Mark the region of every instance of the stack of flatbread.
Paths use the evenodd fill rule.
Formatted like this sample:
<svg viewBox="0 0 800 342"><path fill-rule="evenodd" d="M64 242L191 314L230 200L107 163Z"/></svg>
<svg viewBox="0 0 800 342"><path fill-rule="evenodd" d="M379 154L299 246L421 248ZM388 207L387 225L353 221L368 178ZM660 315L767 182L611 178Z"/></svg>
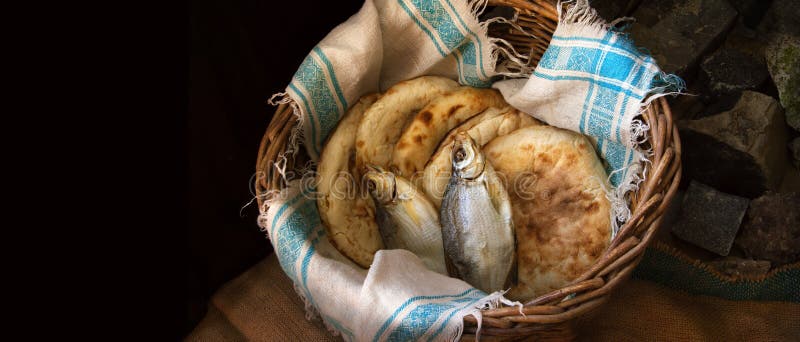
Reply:
<svg viewBox="0 0 800 342"><path fill-rule="evenodd" d="M610 204L605 191L610 188L605 171L590 141L581 134L549 126L509 106L497 90L466 87L446 78L425 76L396 84L384 93L364 96L349 109L325 144L317 170L318 209L331 242L344 255L362 267L369 268L376 251L385 248L376 221L376 207L361 179L368 168L383 168L407 179L438 209L452 172L451 153L454 135L464 131L475 141L498 174L510 198L516 242L516 280L507 297L517 300L526 300L567 285L592 265L609 245L611 230Z"/></svg>

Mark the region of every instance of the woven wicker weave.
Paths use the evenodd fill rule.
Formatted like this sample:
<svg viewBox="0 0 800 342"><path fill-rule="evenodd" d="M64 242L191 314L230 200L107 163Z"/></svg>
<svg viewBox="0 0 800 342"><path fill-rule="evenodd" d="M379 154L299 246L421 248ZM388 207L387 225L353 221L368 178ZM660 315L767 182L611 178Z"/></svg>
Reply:
<svg viewBox="0 0 800 342"><path fill-rule="evenodd" d="M615 288L628 278L643 256L645 248L651 243L660 224L662 215L675 193L681 177L680 158L681 148L678 132L673 123L672 115L666 100L662 98L652 102L641 118L649 125L647 148L653 148L652 163L646 170L645 180L631 197L630 209L633 215L621 228L609 247L594 266L569 285L561 289L533 298L526 302L521 316L518 307L504 307L483 312L481 336L493 340L513 340L532 336L537 339L554 340L568 340L576 337L573 330L576 322L604 303ZM504 39L513 45L517 52L530 56L531 66L535 65L546 49L557 22L557 13L555 5L545 0L489 0L489 6L510 7L518 13L518 26L538 38L534 38L508 25L498 25L490 28L490 35ZM262 194L285 186L284 180L274 167L274 163L286 148L290 133L296 123L290 106L282 104L278 108L263 137L258 152L255 187L261 205ZM476 331L475 317L467 316L465 320L464 340L472 340ZM308 157L301 152L294 157L288 154L287 171L303 165Z"/></svg>

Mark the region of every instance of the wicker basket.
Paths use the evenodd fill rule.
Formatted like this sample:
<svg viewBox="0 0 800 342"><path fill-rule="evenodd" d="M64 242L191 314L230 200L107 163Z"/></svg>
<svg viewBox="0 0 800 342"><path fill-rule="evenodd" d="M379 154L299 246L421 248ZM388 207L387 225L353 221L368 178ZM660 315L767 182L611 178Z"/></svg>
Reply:
<svg viewBox="0 0 800 342"><path fill-rule="evenodd" d="M663 97L651 103L641 118L650 126L647 143L653 152L651 166L647 169L644 181L630 199L631 218L621 227L618 234L596 264L569 285L561 289L533 298L525 303L522 316L518 307L505 307L484 311L480 335L486 340L513 340L532 336L538 339L569 340L575 337L574 328L576 323L605 302L615 288L628 278L643 256L645 248L651 243L660 224L662 215L677 189L681 176L680 159L681 149L678 131L673 124L670 108ZM535 65L546 49L557 22L557 12L554 4L546 0L489 0L489 6L509 7L517 12L519 27L539 37L535 39L508 25L490 27L489 35L502 38L511 43L519 53L531 56L530 63ZM274 163L287 145L290 133L296 122L288 105L282 104L277 109L260 144L257 161L255 187L260 206L261 195L270 190L281 189L286 183L274 168ZM477 329L474 316L466 316L463 340L472 340ZM301 152L287 161L287 170L304 164L308 157Z"/></svg>

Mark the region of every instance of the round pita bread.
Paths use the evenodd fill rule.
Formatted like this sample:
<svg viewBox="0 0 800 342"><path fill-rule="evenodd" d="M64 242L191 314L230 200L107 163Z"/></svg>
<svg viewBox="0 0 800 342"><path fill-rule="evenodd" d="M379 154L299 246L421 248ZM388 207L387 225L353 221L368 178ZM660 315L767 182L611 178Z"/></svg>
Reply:
<svg viewBox="0 0 800 342"><path fill-rule="evenodd" d="M610 243L611 225L610 203L606 196L606 190L611 188L607 181L607 175L589 140L581 134L549 126L533 126L520 129L493 140L484 147L484 155L499 173L510 196L517 243L517 268L518 284L506 295L513 300L527 300L564 286L578 277L597 260Z"/></svg>
<svg viewBox="0 0 800 342"><path fill-rule="evenodd" d="M511 107L503 108L490 108L452 130L441 142L438 149L425 166L421 181L421 187L438 209L441 205L441 201L452 171L451 154L454 136L461 131L466 131L478 146L483 146L496 137L508 134L520 128L535 125L542 125L539 121L530 116ZM414 178L412 182L419 183L420 179Z"/></svg>
<svg viewBox="0 0 800 342"><path fill-rule="evenodd" d="M447 78L431 76L424 76L418 78L401 82L388 89L381 98L377 101L365 112L357 130L356 139L356 165L359 176L363 171L365 166L369 164L382 167L388 169L394 147L408 121L422 108L435 98L458 87L458 83Z"/></svg>
<svg viewBox="0 0 800 342"><path fill-rule="evenodd" d="M414 119L403 132L394 149L390 167L392 171L404 177L410 178L416 173L423 170L426 164L442 138L453 128L490 107L504 107L508 106L499 91L492 89L483 89L464 86L443 95L433 100L415 115Z"/></svg>
<svg viewBox="0 0 800 342"><path fill-rule="evenodd" d="M352 261L366 269L371 265L375 252L384 247L375 219L375 209L373 201L360 188L360 184L354 176L355 136L358 125L368 107L378 99L378 93L362 97L342 118L324 146L317 169L317 203L321 220L327 231L329 240L335 248Z"/></svg>

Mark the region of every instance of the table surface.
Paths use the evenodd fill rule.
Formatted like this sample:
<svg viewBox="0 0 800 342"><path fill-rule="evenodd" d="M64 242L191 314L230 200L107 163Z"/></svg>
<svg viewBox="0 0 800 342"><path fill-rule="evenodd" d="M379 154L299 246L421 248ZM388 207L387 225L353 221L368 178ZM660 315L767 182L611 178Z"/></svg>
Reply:
<svg viewBox="0 0 800 342"><path fill-rule="evenodd" d="M609 301L578 327L578 340L605 341L679 340L684 341L728 340L791 341L800 336L800 304L780 302L730 301L710 296L693 296L652 282L630 278ZM308 341L341 341L341 338L332 336L318 319L307 321L302 300L296 294L289 279L280 268L276 257L272 254L244 273L221 288L212 298L206 316L187 337L186 341L273 341L277 340ZM492 339L481 337L485 342Z"/></svg>

